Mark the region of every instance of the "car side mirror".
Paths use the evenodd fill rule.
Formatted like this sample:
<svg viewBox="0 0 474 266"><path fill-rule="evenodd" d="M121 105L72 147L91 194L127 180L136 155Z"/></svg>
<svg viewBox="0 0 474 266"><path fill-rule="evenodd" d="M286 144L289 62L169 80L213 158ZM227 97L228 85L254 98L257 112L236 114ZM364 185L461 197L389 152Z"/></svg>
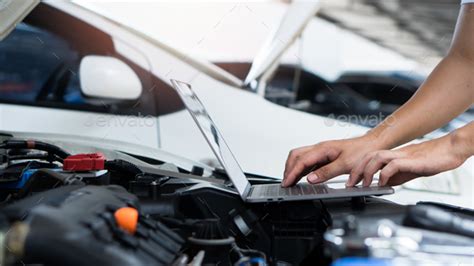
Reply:
<svg viewBox="0 0 474 266"><path fill-rule="evenodd" d="M83 94L88 97L118 100L134 100L140 97L142 90L142 85L139 78L132 68L122 61L116 58L106 56L88 55L83 58L80 63L79 72L81 88Z"/></svg>

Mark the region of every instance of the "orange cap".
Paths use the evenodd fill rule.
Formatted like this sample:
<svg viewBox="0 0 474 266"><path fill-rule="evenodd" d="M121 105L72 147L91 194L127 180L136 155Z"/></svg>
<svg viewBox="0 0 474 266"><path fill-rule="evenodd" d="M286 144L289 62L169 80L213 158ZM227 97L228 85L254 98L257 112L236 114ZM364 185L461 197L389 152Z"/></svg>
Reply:
<svg viewBox="0 0 474 266"><path fill-rule="evenodd" d="M115 211L114 216L117 223L119 227L131 234L134 234L136 230L138 222L138 212L136 209L129 207L123 207Z"/></svg>

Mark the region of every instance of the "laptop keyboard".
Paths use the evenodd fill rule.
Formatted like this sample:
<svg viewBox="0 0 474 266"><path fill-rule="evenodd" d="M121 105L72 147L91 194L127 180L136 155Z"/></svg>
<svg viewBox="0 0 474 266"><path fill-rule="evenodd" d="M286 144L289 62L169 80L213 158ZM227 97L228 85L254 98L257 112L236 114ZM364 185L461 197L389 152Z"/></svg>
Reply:
<svg viewBox="0 0 474 266"><path fill-rule="evenodd" d="M259 185L253 187L252 195L257 195L261 197L278 197L293 196L310 195L327 193L327 188L323 185L313 185L306 183L298 184L294 186L288 188L284 188L279 184L263 185L259 186Z"/></svg>

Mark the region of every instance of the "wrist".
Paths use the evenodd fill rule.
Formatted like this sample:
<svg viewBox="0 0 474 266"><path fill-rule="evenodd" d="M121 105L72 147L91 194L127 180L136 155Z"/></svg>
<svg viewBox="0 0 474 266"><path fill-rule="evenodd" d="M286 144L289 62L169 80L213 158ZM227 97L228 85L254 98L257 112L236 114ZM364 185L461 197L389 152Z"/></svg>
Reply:
<svg viewBox="0 0 474 266"><path fill-rule="evenodd" d="M383 150L392 148L388 141L386 137L374 128L366 132L361 138L368 144L378 150Z"/></svg>
<svg viewBox="0 0 474 266"><path fill-rule="evenodd" d="M452 132L448 135L449 139L452 149L452 151L454 151L458 157L464 161L468 159L470 156L474 155L474 143L472 137L467 130L463 130L463 127Z"/></svg>
<svg viewBox="0 0 474 266"><path fill-rule="evenodd" d="M391 135L391 133L390 128L384 125L381 125L366 132L366 133L363 137L372 143L379 149L391 149L397 146L399 146L395 137Z"/></svg>

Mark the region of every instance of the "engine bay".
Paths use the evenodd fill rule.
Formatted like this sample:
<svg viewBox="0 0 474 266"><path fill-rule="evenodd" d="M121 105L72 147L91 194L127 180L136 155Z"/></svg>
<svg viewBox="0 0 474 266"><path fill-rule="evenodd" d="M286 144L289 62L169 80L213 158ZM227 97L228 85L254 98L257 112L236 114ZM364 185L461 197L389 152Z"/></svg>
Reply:
<svg viewBox="0 0 474 266"><path fill-rule="evenodd" d="M405 207L377 197L363 197L342 199L252 204L244 203L239 195L218 187L233 187L222 170L216 169L209 176L197 165L188 171L171 163L129 155L144 163L139 164L103 153L72 154L57 145L42 141L8 138L0 143L0 173L1 221L0 240L2 244L1 265L27 264L48 265L329 265L355 265L362 262L401 262L405 265L434 262L442 265L454 261L471 263L474 257L473 211L437 203L427 202ZM250 176L251 183L277 182L269 178Z"/></svg>

